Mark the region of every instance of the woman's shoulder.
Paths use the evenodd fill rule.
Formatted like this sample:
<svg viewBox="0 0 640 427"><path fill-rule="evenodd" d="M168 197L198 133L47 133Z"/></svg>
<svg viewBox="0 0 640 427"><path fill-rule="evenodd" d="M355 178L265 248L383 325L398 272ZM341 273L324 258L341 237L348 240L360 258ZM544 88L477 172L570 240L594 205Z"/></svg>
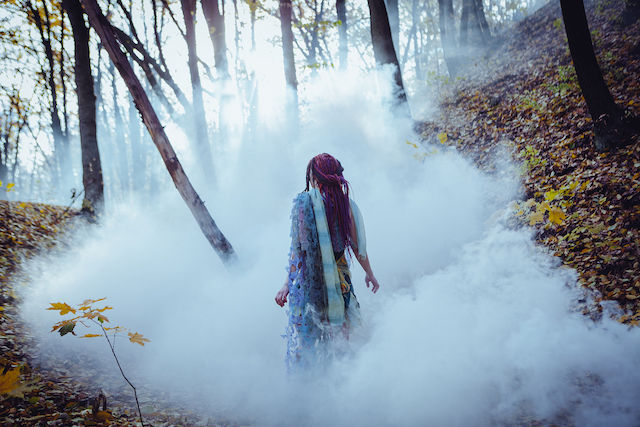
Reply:
<svg viewBox="0 0 640 427"><path fill-rule="evenodd" d="M305 191L298 194L297 195L293 200L293 203L296 204L305 203L310 201L310 196L309 192Z"/></svg>

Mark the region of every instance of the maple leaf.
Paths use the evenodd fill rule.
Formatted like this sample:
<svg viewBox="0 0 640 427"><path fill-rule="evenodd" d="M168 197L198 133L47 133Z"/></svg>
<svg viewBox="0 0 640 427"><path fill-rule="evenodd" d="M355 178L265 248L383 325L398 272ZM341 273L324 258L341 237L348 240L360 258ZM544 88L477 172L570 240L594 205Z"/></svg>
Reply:
<svg viewBox="0 0 640 427"><path fill-rule="evenodd" d="M549 211L549 221L553 223L560 224L561 224L566 217L565 213L559 208L555 207L552 207Z"/></svg>
<svg viewBox="0 0 640 427"><path fill-rule="evenodd" d="M417 145L408 141L406 141L407 144L417 149L418 147Z"/></svg>
<svg viewBox="0 0 640 427"><path fill-rule="evenodd" d="M16 389L20 386L20 367L11 370L0 376L0 395L11 392Z"/></svg>
<svg viewBox="0 0 640 427"><path fill-rule="evenodd" d="M532 213L528 216L529 222L530 225L533 226L544 221L543 212L544 211L538 211L533 213Z"/></svg>
<svg viewBox="0 0 640 427"><path fill-rule="evenodd" d="M546 201L541 203L537 206L537 212L539 212L543 213L546 211L550 211L550 206Z"/></svg>
<svg viewBox="0 0 640 427"><path fill-rule="evenodd" d="M447 142L448 137L447 133L439 133L437 136L440 143L443 144Z"/></svg>
<svg viewBox="0 0 640 427"><path fill-rule="evenodd" d="M58 331L62 337L68 333L72 333L74 335L73 329L75 328L76 323L74 322L69 322L60 327Z"/></svg>
<svg viewBox="0 0 640 427"><path fill-rule="evenodd" d="M560 193L560 191L554 190L550 190L545 193L545 197L544 195L546 201L551 201L555 199Z"/></svg>
<svg viewBox="0 0 640 427"><path fill-rule="evenodd" d="M150 342L150 340L145 338L144 339L142 334L134 333L128 332L129 340L133 343L137 343L143 346L146 345L143 343L147 342Z"/></svg>
<svg viewBox="0 0 640 427"><path fill-rule="evenodd" d="M76 313L76 310L71 307L67 304L58 302L59 303L50 303L51 307L47 308L47 310L60 310L60 315L65 315L69 313L70 312L74 314Z"/></svg>

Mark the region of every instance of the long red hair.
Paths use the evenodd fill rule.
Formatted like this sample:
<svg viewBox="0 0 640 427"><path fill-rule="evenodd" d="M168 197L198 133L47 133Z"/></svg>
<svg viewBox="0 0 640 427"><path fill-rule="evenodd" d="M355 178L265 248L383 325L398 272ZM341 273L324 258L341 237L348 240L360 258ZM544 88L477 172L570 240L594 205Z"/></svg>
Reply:
<svg viewBox="0 0 640 427"><path fill-rule="evenodd" d="M349 184L343 175L343 168L338 160L327 153L323 153L316 156L311 159L307 167L306 178L306 191L308 191L310 183L314 182L322 195L325 206L330 233L334 247L338 246L337 243L342 243L342 247L347 248L351 246L351 226L349 196ZM336 230L340 230L340 237L336 236Z"/></svg>

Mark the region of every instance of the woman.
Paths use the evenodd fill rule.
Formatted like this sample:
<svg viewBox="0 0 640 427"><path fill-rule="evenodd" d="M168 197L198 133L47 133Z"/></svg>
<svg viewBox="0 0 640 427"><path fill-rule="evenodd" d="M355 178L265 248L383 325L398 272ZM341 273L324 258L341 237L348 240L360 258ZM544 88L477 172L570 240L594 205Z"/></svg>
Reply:
<svg viewBox="0 0 640 427"><path fill-rule="evenodd" d="M365 271L365 283L375 294L380 286L371 269L366 251L365 230L360 212L355 202L349 199L349 184L342 175L343 169L339 161L327 153L313 157L307 166L306 189L294 199L291 233L292 241L286 282L278 292L275 299L278 305L283 306L289 298L289 312L287 364L290 373L328 361L333 355L339 342L348 340L349 330L360 324L359 306L354 294L346 255L350 249Z"/></svg>

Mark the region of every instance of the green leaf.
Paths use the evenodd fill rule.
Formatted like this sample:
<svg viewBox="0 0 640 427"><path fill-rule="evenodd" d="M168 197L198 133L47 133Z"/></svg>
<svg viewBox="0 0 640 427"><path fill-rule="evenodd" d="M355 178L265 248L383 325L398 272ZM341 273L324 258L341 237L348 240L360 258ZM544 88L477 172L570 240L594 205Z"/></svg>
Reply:
<svg viewBox="0 0 640 427"><path fill-rule="evenodd" d="M73 331L75 326L75 322L71 322L62 326L58 331L59 332L61 336L63 336L69 333L75 334Z"/></svg>

